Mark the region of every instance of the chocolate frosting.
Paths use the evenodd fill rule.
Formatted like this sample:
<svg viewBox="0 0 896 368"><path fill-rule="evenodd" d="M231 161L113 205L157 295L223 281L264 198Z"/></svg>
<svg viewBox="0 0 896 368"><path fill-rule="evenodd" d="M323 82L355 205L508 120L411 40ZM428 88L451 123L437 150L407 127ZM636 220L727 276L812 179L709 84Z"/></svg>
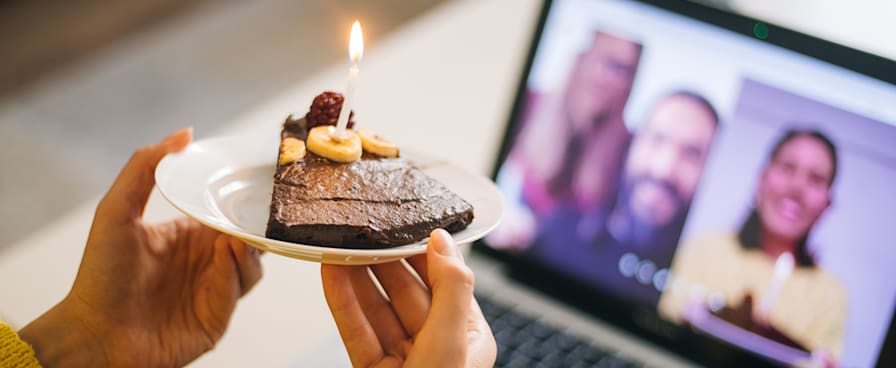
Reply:
<svg viewBox="0 0 896 368"><path fill-rule="evenodd" d="M425 238L433 229L444 228L450 232L462 230L473 221L473 209L470 204L402 158L383 158L365 153L360 160L350 163L337 163L308 152L303 161L277 167L266 235L270 238L302 243L347 248L381 248L409 244ZM287 119L281 137L304 138L307 133L303 119Z"/></svg>

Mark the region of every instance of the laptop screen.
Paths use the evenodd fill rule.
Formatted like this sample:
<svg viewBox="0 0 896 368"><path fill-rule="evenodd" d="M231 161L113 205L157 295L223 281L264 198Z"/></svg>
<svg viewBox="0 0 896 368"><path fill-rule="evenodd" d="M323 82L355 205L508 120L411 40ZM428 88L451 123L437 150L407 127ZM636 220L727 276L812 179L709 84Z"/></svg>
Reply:
<svg viewBox="0 0 896 368"><path fill-rule="evenodd" d="M664 319L785 365L811 361L843 366L874 366L891 321L896 293L890 270L896 262L896 226L891 226L896 201L896 86L765 42L770 35L767 25L755 23L753 38L645 4L626 1L557 0L551 5L531 64L496 179L509 207L503 222L484 242L495 251L534 262L607 294L655 310Z"/></svg>

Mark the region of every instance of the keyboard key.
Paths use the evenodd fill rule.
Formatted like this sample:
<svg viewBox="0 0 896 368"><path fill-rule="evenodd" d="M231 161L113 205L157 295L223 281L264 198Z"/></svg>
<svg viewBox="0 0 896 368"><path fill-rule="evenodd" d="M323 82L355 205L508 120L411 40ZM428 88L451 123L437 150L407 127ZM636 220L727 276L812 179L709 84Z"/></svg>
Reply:
<svg viewBox="0 0 896 368"><path fill-rule="evenodd" d="M546 356L553 353L557 353L561 355L561 356L565 355L566 351L559 348L556 344L552 344L545 340L540 343L538 347L538 352L539 356Z"/></svg>
<svg viewBox="0 0 896 368"><path fill-rule="evenodd" d="M511 368L529 368L531 367L536 363L524 355L513 355L509 362L504 367Z"/></svg>
<svg viewBox="0 0 896 368"><path fill-rule="evenodd" d="M511 354L506 350L502 350L500 346L499 345L498 352L498 353L496 357L495 367L505 367L509 362L511 358Z"/></svg>
<svg viewBox="0 0 896 368"><path fill-rule="evenodd" d="M589 364L595 364L610 353L586 344L580 344L572 351L567 354L566 359L567 363L583 362Z"/></svg>
<svg viewBox="0 0 896 368"><path fill-rule="evenodd" d="M565 332L559 331L553 335L548 338L545 343L553 346L564 351L570 351L581 342L579 339Z"/></svg>
<svg viewBox="0 0 896 368"><path fill-rule="evenodd" d="M541 352L539 348L540 345L537 340L528 340L523 342L518 346L517 346L515 350L516 352L527 356L531 358L538 358Z"/></svg>
<svg viewBox="0 0 896 368"><path fill-rule="evenodd" d="M503 328L497 331L493 331L496 341L498 341L509 345L510 344L516 341L515 336L515 331L511 329Z"/></svg>
<svg viewBox="0 0 896 368"><path fill-rule="evenodd" d="M559 351L555 351L541 356L539 360L542 364L543 363L548 366L552 366L556 367L563 366L565 359L565 355Z"/></svg>
<svg viewBox="0 0 896 368"><path fill-rule="evenodd" d="M535 321L534 323L530 324L528 330L530 330L533 336L539 339L545 339L558 332L557 328L550 326L542 321Z"/></svg>
<svg viewBox="0 0 896 368"><path fill-rule="evenodd" d="M506 317L511 326L515 328L520 329L525 326L529 324L534 319L530 317L522 314L516 311L510 310Z"/></svg>
<svg viewBox="0 0 896 368"><path fill-rule="evenodd" d="M588 364L584 356L581 352L575 351L572 352L568 352L564 360L567 365L574 365L578 363L583 363Z"/></svg>
<svg viewBox="0 0 896 368"><path fill-rule="evenodd" d="M513 331L514 329L510 325L508 319L501 317L492 320L488 320L490 326L493 332L497 333L498 331L509 330Z"/></svg>
<svg viewBox="0 0 896 368"><path fill-rule="evenodd" d="M483 298L477 297L478 301L479 299L480 308L487 320L495 319L500 316L507 312L509 308L491 301L487 298Z"/></svg>
<svg viewBox="0 0 896 368"><path fill-rule="evenodd" d="M532 339L542 340L546 339L558 331L552 327L540 321L532 321L520 329L519 334L524 335Z"/></svg>
<svg viewBox="0 0 896 368"><path fill-rule="evenodd" d="M591 365L585 362L576 362L572 363L565 363L566 365L564 366L571 368L593 368Z"/></svg>
<svg viewBox="0 0 896 368"><path fill-rule="evenodd" d="M493 331L498 350L495 367L525 367L548 368L556 367L571 368L593 367L614 368L634 368L642 366L617 356L603 349L591 345L583 339L558 329L545 322L520 312L508 306L490 299L477 296L484 313Z"/></svg>
<svg viewBox="0 0 896 368"><path fill-rule="evenodd" d="M535 368L568 368L561 362L549 362L541 361L536 364Z"/></svg>
<svg viewBox="0 0 896 368"><path fill-rule="evenodd" d="M616 357L608 356L599 360L596 365L597 368L623 368L622 365L624 362L615 358Z"/></svg>

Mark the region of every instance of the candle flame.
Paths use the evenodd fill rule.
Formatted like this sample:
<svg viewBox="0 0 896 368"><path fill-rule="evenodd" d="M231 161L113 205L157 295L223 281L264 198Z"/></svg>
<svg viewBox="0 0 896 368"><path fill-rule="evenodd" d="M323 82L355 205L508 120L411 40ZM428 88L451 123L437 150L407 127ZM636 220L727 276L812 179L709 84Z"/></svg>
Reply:
<svg viewBox="0 0 896 368"><path fill-rule="evenodd" d="M356 20L353 24L351 30L350 40L349 47L349 51L350 57L353 63L358 64L363 54L363 37L359 21Z"/></svg>

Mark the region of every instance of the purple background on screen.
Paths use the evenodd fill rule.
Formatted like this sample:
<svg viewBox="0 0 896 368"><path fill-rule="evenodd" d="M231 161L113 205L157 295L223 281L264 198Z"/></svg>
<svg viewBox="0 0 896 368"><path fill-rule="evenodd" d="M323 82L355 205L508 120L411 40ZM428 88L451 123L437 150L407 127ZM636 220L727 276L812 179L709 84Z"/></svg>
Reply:
<svg viewBox="0 0 896 368"><path fill-rule="evenodd" d="M745 79L734 112L717 135L682 237L686 239L693 235L737 231L752 205L758 176L774 143L783 132L792 126L816 128L826 133L838 147L839 171L833 189L833 203L814 229L810 241L822 267L839 278L847 289L849 300L841 365L846 367L873 366L891 318L896 291L892 270L896 267L896 227L893 220L896 213L896 122L882 123L754 81Z"/></svg>

